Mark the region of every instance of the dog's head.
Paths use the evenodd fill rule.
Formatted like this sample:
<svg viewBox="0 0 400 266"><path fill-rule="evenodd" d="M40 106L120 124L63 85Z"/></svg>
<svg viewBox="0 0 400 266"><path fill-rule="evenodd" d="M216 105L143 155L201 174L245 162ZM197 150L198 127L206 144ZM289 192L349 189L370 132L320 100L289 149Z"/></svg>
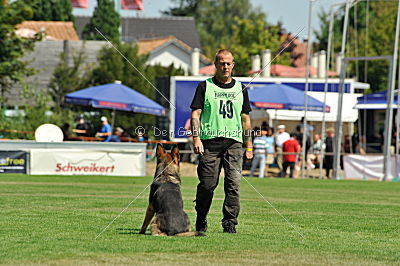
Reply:
<svg viewBox="0 0 400 266"><path fill-rule="evenodd" d="M179 165L180 157L179 153L179 149L175 144L172 148L170 153L167 153L161 144L157 144L156 153L157 161L157 165L156 169L155 178L162 182L167 182L180 183Z"/></svg>

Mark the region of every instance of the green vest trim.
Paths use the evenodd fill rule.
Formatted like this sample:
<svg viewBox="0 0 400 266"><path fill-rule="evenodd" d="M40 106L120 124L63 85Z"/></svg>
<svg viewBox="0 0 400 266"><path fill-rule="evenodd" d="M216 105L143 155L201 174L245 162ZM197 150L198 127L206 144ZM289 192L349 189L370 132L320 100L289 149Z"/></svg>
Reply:
<svg viewBox="0 0 400 266"><path fill-rule="evenodd" d="M206 79L206 88L204 104L200 119L201 123L200 128L200 139L205 140L219 137L230 138L242 143L243 142L242 131L241 114L243 102L242 84L236 80L234 87L227 89L221 88L214 84L212 78Z"/></svg>

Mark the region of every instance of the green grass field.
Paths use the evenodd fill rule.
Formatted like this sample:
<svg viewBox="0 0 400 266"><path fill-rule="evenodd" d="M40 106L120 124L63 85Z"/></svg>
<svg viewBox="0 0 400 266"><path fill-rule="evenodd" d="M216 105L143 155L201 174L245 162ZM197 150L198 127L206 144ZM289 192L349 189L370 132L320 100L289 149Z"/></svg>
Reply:
<svg viewBox="0 0 400 266"><path fill-rule="evenodd" d="M220 222L223 197L223 184L217 188L209 218L209 229L206 237L181 238L177 237L154 237L150 235L138 235L147 203L148 189L95 241L96 236L150 183L152 177L140 178L112 177L4 175L0 176L0 199L1 205L0 226L0 264L95 264L178 264L182 265L283 264L309 265L334 264L361 264L365 265L388 264L400 264L400 183L388 182L337 181L331 180L247 179L304 235L304 239L294 230L243 180L241 187L241 212L236 235L222 233ZM192 222L195 222L194 199L197 182L195 177L183 177L182 191L186 210Z"/></svg>

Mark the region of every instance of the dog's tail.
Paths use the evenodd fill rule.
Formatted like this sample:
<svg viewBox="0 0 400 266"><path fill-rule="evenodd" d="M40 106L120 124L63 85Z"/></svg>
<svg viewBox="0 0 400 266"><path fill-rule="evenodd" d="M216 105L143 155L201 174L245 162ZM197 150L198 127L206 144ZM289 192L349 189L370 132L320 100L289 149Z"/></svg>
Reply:
<svg viewBox="0 0 400 266"><path fill-rule="evenodd" d="M206 236L203 232L197 231L193 231L195 232L187 232L175 234L175 236L183 237L198 236Z"/></svg>

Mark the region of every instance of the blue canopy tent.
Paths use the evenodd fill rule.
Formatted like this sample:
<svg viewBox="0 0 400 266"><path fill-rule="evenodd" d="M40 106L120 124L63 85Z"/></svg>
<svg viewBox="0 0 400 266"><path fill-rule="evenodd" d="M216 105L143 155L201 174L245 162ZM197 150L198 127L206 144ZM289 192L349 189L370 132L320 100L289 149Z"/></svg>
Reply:
<svg viewBox="0 0 400 266"><path fill-rule="evenodd" d="M112 116L111 126L114 127L115 115L116 110L129 111L148 114L159 115L157 116L165 115L165 110L162 106L138 92L120 83L112 83L103 85L91 87L70 93L65 96L64 101L67 103L79 105L90 106L96 108L113 109Z"/></svg>
<svg viewBox="0 0 400 266"><path fill-rule="evenodd" d="M305 95L304 91L286 85L280 84L272 84L270 85L250 88L248 91L249 97L250 102L253 107L267 109L272 109L295 110L300 111L305 109L304 104L304 99ZM323 103L316 99L310 96L307 96L307 111L312 111L323 112ZM325 111L330 113L330 107L326 105Z"/></svg>
<svg viewBox="0 0 400 266"><path fill-rule="evenodd" d="M138 92L122 84L116 83L107 84L88 88L66 94L64 102L72 104L90 106L97 108L101 108L126 111L131 111L141 113L157 115L165 115L165 110L162 106Z"/></svg>
<svg viewBox="0 0 400 266"><path fill-rule="evenodd" d="M355 107L356 109L369 110L382 110L387 108L387 91L382 91L384 92L379 92L373 93L358 97L357 99L357 103ZM393 108L397 108L398 101L397 97L397 93L395 93L394 96Z"/></svg>

